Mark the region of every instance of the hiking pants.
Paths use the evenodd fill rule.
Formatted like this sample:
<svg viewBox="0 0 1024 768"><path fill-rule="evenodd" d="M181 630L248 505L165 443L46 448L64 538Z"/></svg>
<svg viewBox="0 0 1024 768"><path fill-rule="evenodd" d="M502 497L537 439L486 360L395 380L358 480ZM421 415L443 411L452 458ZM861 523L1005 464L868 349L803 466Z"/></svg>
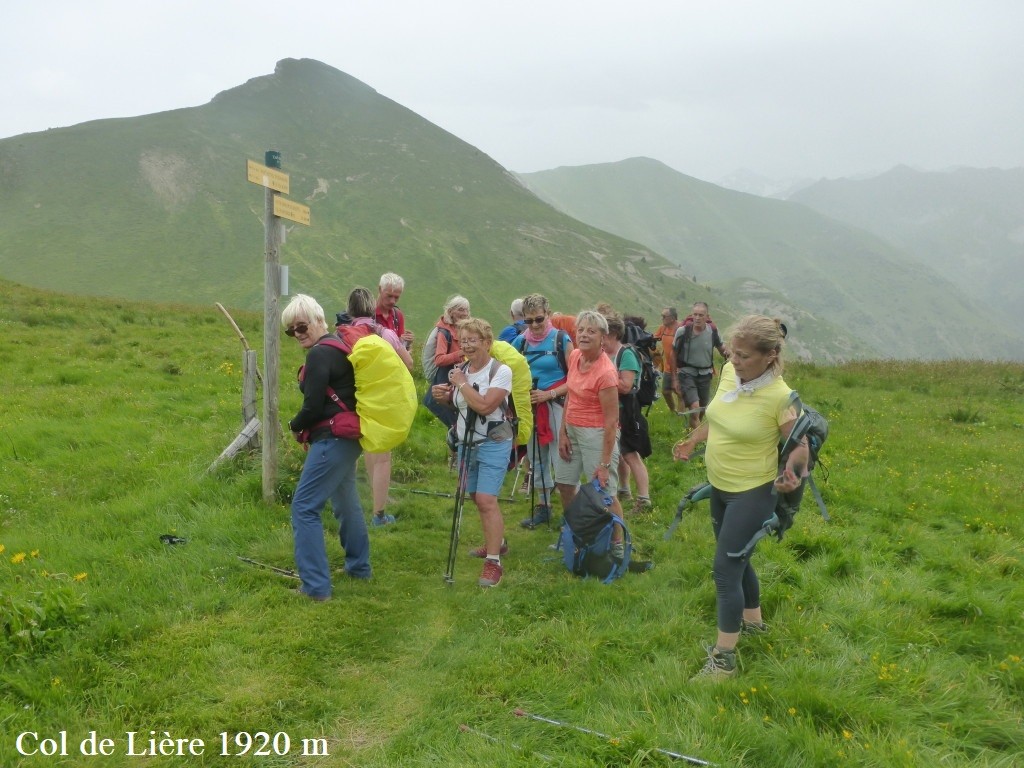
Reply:
<svg viewBox="0 0 1024 768"><path fill-rule="evenodd" d="M356 486L356 462L362 450L358 441L341 438L328 438L310 444L299 482L293 496L291 511L296 565L301 579L303 592L316 597L330 596L332 587L321 514L327 501L331 500L332 510L339 523L339 538L345 553L345 570L348 575L358 578L369 578L371 574L369 538Z"/></svg>
<svg viewBox="0 0 1024 768"><path fill-rule="evenodd" d="M776 497L772 495L773 481L760 486L738 493L725 492L713 487L710 498L712 525L716 541L716 547L713 565L713 575L717 597L717 627L720 632L735 633L740 631L743 610L760 607L759 582L749 556L742 558L729 557L727 553L740 551L772 515L775 509Z"/></svg>

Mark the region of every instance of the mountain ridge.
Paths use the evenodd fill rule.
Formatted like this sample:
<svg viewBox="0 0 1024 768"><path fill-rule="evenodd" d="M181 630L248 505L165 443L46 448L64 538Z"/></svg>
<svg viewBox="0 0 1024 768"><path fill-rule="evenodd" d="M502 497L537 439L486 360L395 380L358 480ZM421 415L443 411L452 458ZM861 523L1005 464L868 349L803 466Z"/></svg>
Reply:
<svg viewBox="0 0 1024 768"><path fill-rule="evenodd" d="M588 223L645 244L676 262L686 273L713 287L719 282L748 277L782 293L794 305L809 311L819 322L826 319L868 344L874 357L927 358L1024 357L1022 340L1000 332L977 344L993 331L984 308L961 296L960 290L930 269L919 264L876 235L832 219L802 205L733 191L687 176L651 158L631 158L620 162L559 169L520 175L524 183L557 208Z"/></svg>

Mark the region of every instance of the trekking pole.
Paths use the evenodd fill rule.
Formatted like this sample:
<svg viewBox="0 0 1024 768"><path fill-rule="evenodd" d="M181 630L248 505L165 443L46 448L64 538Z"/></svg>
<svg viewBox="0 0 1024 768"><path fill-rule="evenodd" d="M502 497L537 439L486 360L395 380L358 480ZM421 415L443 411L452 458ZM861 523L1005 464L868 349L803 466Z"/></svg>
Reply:
<svg viewBox="0 0 1024 768"><path fill-rule="evenodd" d="M444 576L445 583L454 584L454 570L457 557L461 520L465 497L465 491L468 483L469 461L472 448L470 437L473 433L473 425L476 415L467 404L461 456L454 507L446 572ZM473 419L469 417L473 412Z"/></svg>
<svg viewBox="0 0 1024 768"><path fill-rule="evenodd" d="M481 737L493 743L501 745L503 742L491 735L469 726L465 724L460 724L459 730L464 733L471 733ZM553 760L551 756L541 753L535 752L536 755L544 760L549 762ZM525 752L524 748L514 742L510 742L509 746L516 750Z"/></svg>
<svg viewBox="0 0 1024 768"><path fill-rule="evenodd" d="M605 734L558 720L552 719L529 713L518 708L514 710L515 717L524 717L528 718L549 724L572 729L581 732L593 735L608 740L614 738ZM653 751L675 759L682 760L696 765L711 766L715 766L716 764L702 759L685 755L665 749L654 747Z"/></svg>
<svg viewBox="0 0 1024 768"><path fill-rule="evenodd" d="M300 579L297 573L288 569L281 568L260 562L253 559L242 556L237 556L239 560L255 567L273 572L279 575L298 580Z"/></svg>
<svg viewBox="0 0 1024 768"><path fill-rule="evenodd" d="M529 468L530 472L528 476L530 479L530 515L532 519L535 516L536 508L536 484L533 472L539 457L539 440L537 424L537 404L531 400L531 406L533 417L532 433L531 437L533 450ZM537 391L539 384L539 379L535 376L532 380L532 390ZM549 530L550 528L550 514L549 516Z"/></svg>

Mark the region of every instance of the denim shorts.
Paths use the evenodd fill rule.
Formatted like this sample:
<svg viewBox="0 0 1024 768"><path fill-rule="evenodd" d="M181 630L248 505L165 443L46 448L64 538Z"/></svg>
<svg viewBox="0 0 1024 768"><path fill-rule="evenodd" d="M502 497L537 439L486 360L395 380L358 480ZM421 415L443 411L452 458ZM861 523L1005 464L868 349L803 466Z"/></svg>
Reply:
<svg viewBox="0 0 1024 768"><path fill-rule="evenodd" d="M497 442L490 440L485 440L471 447L469 470L466 489L468 493L479 493L487 495L500 496L501 491L508 468L512 447L512 440ZM459 446L459 467L463 459L464 446Z"/></svg>

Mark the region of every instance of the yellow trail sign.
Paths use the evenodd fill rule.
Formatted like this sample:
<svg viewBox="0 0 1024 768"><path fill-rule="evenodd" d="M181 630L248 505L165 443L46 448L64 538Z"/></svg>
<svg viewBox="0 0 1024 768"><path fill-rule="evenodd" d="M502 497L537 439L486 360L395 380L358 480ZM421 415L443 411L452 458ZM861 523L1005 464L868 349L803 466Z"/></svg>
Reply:
<svg viewBox="0 0 1024 768"><path fill-rule="evenodd" d="M277 191L286 194L289 192L289 176L281 171L262 165L251 160L247 160L247 177L248 181Z"/></svg>
<svg viewBox="0 0 1024 768"><path fill-rule="evenodd" d="M309 207L280 197L275 197L273 202L274 206L274 215L291 220L304 225L310 226L310 211Z"/></svg>

